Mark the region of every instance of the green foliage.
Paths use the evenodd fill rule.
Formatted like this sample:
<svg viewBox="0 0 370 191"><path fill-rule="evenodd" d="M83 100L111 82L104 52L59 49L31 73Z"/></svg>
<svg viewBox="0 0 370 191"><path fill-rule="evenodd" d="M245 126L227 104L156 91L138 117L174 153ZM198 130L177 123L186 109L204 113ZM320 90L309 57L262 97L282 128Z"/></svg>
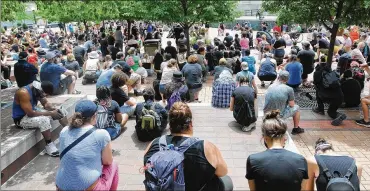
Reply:
<svg viewBox="0 0 370 191"><path fill-rule="evenodd" d="M1 3L1 20L4 21L15 21L17 18L17 14L26 12L25 11L25 7L26 7L24 3L16 0L2 0Z"/></svg>
<svg viewBox="0 0 370 191"><path fill-rule="evenodd" d="M183 25L191 26L195 23L210 22L218 22L231 21L241 14L236 11L236 7L237 1L230 1L208 0L201 0L203 1L195 0L158 0L156 1L144 1L142 6L146 7L145 10L150 10L150 15L149 13L150 20L159 20L165 22L177 22Z"/></svg>

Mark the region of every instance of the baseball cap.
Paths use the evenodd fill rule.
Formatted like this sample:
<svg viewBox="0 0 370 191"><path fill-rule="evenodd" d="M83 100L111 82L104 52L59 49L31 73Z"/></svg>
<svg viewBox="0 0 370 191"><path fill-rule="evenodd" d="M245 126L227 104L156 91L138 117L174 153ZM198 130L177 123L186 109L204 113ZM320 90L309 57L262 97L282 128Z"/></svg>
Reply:
<svg viewBox="0 0 370 191"><path fill-rule="evenodd" d="M24 51L22 52L20 52L19 55L19 59L22 60L26 59L28 57L28 53Z"/></svg>
<svg viewBox="0 0 370 191"><path fill-rule="evenodd" d="M75 112L77 112L81 113L82 117L89 118L87 117L92 117L96 112L98 107L93 101L89 100L82 100L77 103L75 108Z"/></svg>
<svg viewBox="0 0 370 191"><path fill-rule="evenodd" d="M48 60L56 57L56 54L53 52L48 52L47 54L46 52L45 58L48 59Z"/></svg>
<svg viewBox="0 0 370 191"><path fill-rule="evenodd" d="M242 70L248 70L248 63L246 62L242 62L241 65Z"/></svg>

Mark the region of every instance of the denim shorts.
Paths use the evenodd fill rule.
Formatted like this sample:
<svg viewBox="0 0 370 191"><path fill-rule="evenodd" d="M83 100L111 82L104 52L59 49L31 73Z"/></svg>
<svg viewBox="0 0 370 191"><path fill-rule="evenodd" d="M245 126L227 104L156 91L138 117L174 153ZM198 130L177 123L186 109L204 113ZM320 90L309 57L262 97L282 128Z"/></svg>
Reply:
<svg viewBox="0 0 370 191"><path fill-rule="evenodd" d="M166 84L159 84L159 91L161 94L165 94L165 90Z"/></svg>
<svg viewBox="0 0 370 191"><path fill-rule="evenodd" d="M106 128L105 130L108 132L111 138L111 140L112 140L118 137L121 131L121 127L119 123L115 123L115 126Z"/></svg>
<svg viewBox="0 0 370 191"><path fill-rule="evenodd" d="M288 105L281 114L281 117L284 119L288 119L286 118L293 117L299 110L299 106L297 105L293 105L295 106L291 107Z"/></svg>

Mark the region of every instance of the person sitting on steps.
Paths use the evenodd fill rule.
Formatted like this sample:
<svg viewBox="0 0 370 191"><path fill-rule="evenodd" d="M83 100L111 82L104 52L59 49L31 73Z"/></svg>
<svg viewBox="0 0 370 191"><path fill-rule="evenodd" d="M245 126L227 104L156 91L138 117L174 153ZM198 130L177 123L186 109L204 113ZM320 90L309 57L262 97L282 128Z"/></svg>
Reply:
<svg viewBox="0 0 370 191"><path fill-rule="evenodd" d="M68 122L67 118L57 109L46 99L46 95L53 95L53 85L51 82L45 81L41 83L34 81L34 82L17 90L14 97L12 113L12 117L16 125L24 129L30 129L39 128L41 133L45 140L46 144L45 149L47 154L54 157L59 156L59 152L55 145L52 141L51 127L51 120L58 120L62 126L66 126ZM38 101L43 105L44 110L36 108Z"/></svg>

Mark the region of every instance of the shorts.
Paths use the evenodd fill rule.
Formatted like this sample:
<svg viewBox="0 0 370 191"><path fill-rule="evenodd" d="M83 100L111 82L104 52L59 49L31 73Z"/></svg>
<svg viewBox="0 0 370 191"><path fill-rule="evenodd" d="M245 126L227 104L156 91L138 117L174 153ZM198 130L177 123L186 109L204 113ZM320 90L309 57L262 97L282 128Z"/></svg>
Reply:
<svg viewBox="0 0 370 191"><path fill-rule="evenodd" d="M120 112L123 114L126 114L130 117L134 115L135 113L135 111L136 107L126 105L122 105L120 108Z"/></svg>
<svg viewBox="0 0 370 191"><path fill-rule="evenodd" d="M280 116L284 119L286 119L290 117L292 117L299 111L299 107L298 105L294 105L293 107L288 106L283 110L285 111L281 112Z"/></svg>
<svg viewBox="0 0 370 191"><path fill-rule="evenodd" d="M136 73L132 73L130 76L129 81L128 79L127 85L134 86L139 85L137 84L141 84L141 77L140 75Z"/></svg>
<svg viewBox="0 0 370 191"><path fill-rule="evenodd" d="M55 95L59 95L64 94L64 93L68 88L73 81L72 78L72 76L69 76L65 77L66 78L60 80L59 87L58 89L54 89L54 90L53 94Z"/></svg>
<svg viewBox="0 0 370 191"><path fill-rule="evenodd" d="M118 137L121 131L121 125L119 123L115 123L115 126L106 128L105 129L109 134L111 138L111 140L112 140Z"/></svg>
<svg viewBox="0 0 370 191"><path fill-rule="evenodd" d="M159 91L161 94L165 94L165 92L166 84L160 84L159 87Z"/></svg>
<svg viewBox="0 0 370 191"><path fill-rule="evenodd" d="M50 116L46 116L28 117L26 114L23 118L18 121L15 120L15 124L20 127L24 129L36 129L36 128L40 129L40 132L43 132L51 129L52 128L51 123L52 119Z"/></svg>

